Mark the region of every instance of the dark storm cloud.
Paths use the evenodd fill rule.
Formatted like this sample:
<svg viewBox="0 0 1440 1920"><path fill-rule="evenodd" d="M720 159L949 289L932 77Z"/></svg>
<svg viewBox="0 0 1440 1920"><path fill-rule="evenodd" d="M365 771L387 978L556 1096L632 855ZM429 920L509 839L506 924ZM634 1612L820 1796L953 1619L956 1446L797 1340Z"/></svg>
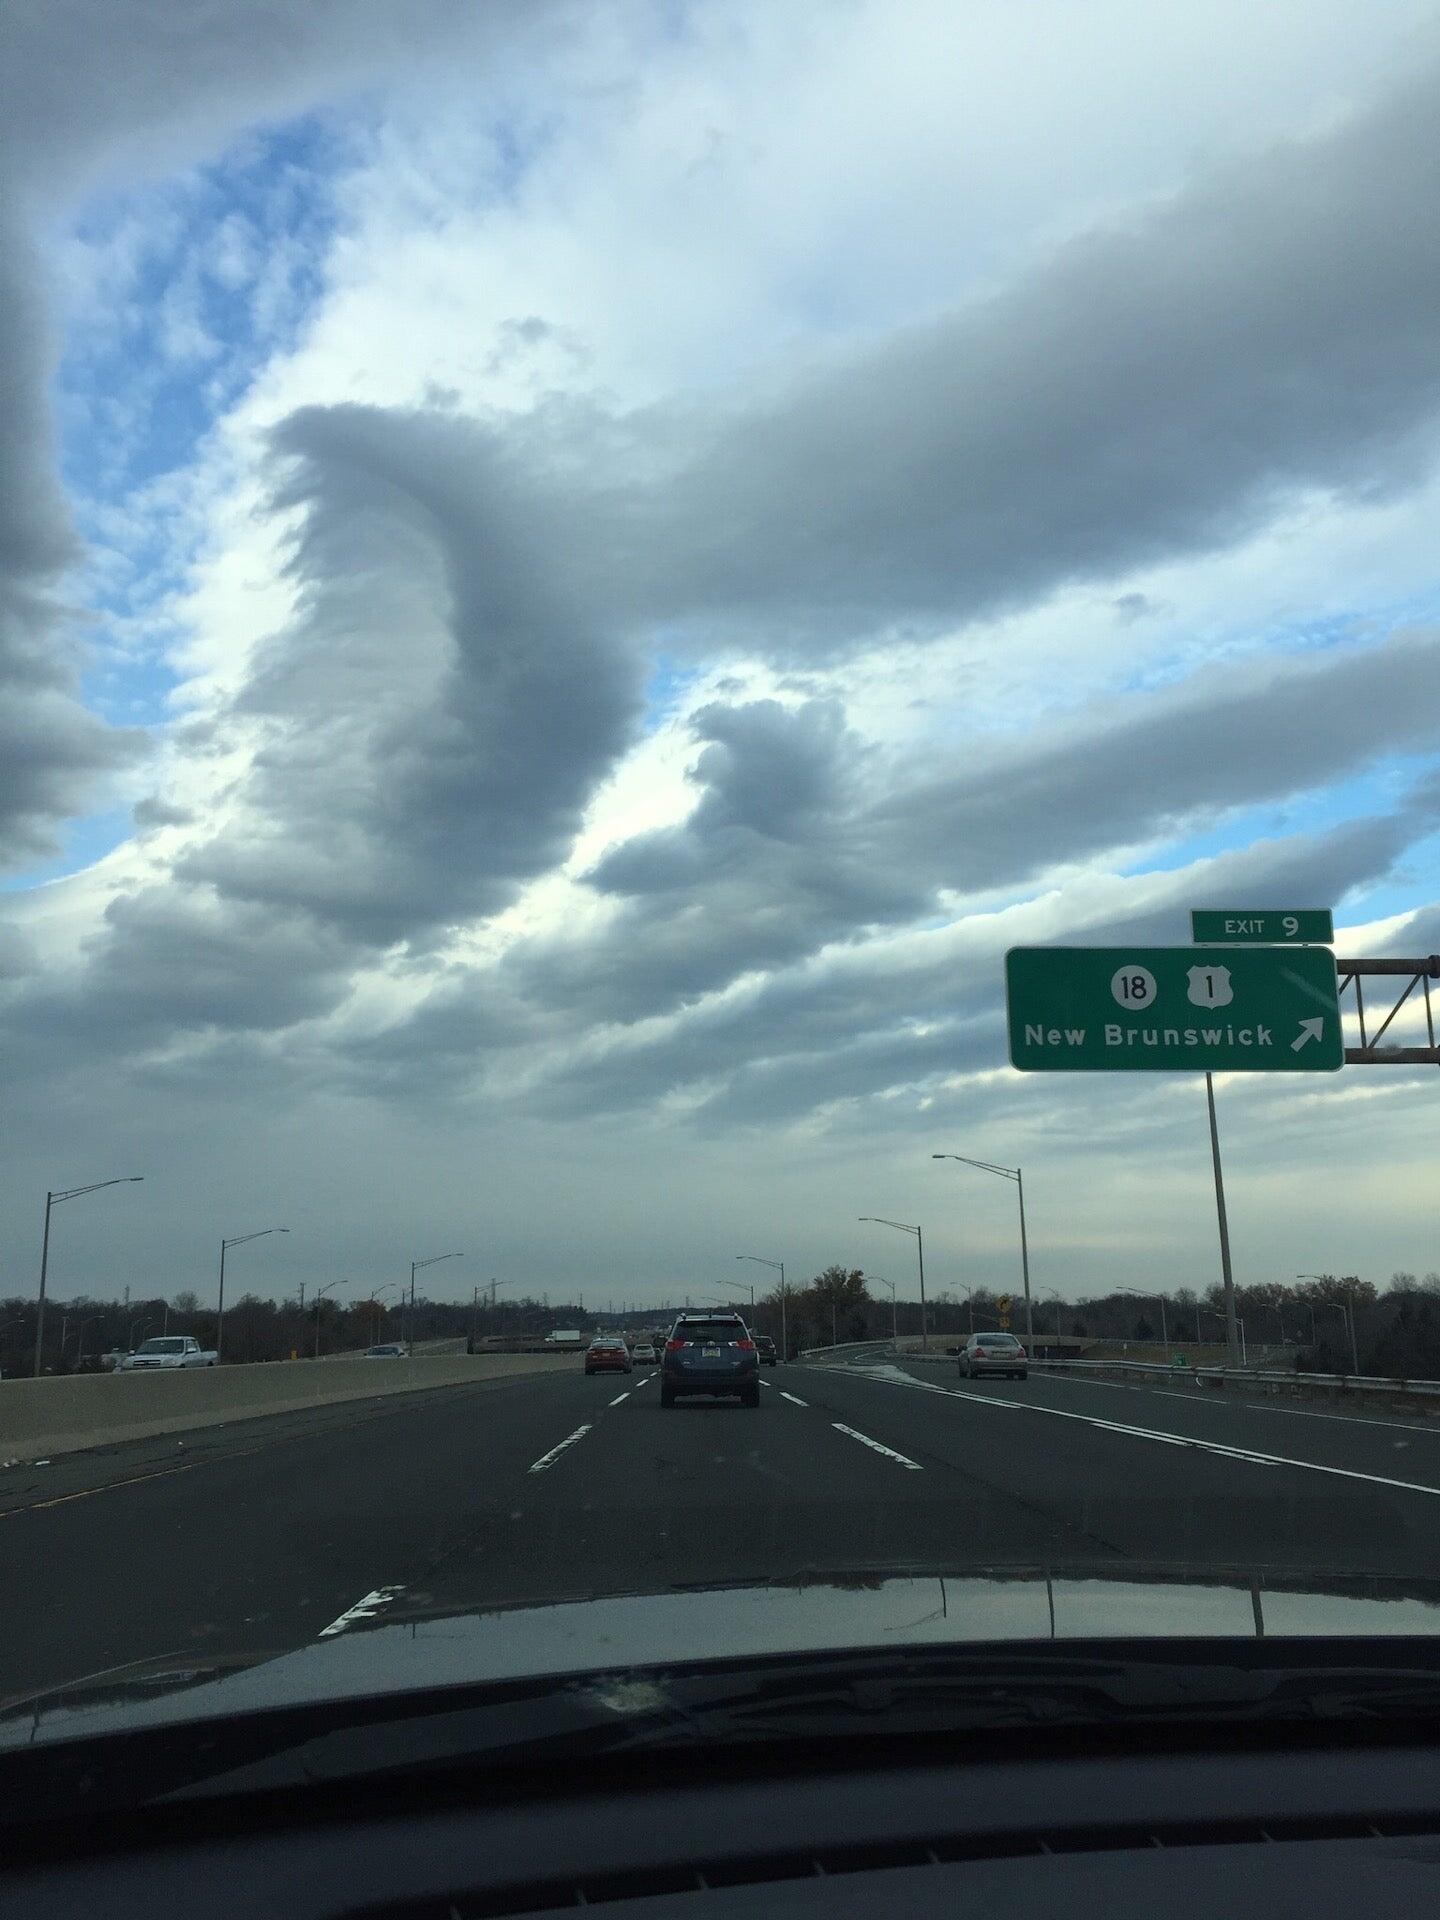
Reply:
<svg viewBox="0 0 1440 1920"><path fill-rule="evenodd" d="M296 621L264 647L237 713L265 728L238 822L184 858L179 879L212 883L224 897L312 913L360 945L382 947L502 908L520 884L563 858L594 787L628 743L642 707L640 656L597 622L552 561L554 529L544 506L493 435L441 416L340 408L295 414L276 436L286 473L273 504L303 515L291 565L301 607Z"/></svg>

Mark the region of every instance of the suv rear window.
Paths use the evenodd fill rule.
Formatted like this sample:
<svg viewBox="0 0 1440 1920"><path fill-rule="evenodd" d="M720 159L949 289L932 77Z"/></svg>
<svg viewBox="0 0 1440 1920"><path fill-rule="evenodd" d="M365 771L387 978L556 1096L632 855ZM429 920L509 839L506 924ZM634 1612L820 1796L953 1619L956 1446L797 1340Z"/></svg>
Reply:
<svg viewBox="0 0 1440 1920"><path fill-rule="evenodd" d="M715 1319L702 1321L687 1321L676 1325L673 1337L688 1342L733 1342L748 1337L743 1322L735 1319Z"/></svg>

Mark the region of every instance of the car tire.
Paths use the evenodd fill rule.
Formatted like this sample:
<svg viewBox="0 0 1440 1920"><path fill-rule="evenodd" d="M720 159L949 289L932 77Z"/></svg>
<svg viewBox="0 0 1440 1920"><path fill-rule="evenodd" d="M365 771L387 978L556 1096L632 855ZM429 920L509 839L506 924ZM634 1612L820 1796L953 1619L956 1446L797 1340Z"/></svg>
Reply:
<svg viewBox="0 0 1440 1920"><path fill-rule="evenodd" d="M1016 1377L1022 1382L1028 1381L1028 1371L1021 1371Z"/></svg>
<svg viewBox="0 0 1440 1920"><path fill-rule="evenodd" d="M758 1381L753 1386L745 1390L742 1403L749 1408L758 1408L761 1403L761 1396Z"/></svg>
<svg viewBox="0 0 1440 1920"><path fill-rule="evenodd" d="M662 1385L660 1396L660 1404L663 1410L673 1408L675 1404L675 1397L673 1392L669 1387Z"/></svg>

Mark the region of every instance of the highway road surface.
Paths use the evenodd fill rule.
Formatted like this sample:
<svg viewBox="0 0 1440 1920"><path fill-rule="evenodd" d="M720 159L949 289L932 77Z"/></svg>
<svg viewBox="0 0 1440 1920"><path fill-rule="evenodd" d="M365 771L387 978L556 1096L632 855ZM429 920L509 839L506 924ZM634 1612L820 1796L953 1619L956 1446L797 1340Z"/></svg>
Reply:
<svg viewBox="0 0 1440 1920"><path fill-rule="evenodd" d="M896 1571L959 1573L988 1568L1137 1570L1157 1564L1229 1571L1440 1576L1440 1426L1417 1415L1348 1414L1167 1384L1147 1388L1035 1374L1025 1383L961 1381L951 1363L867 1358L845 1365L791 1365L765 1371L760 1409L701 1401L662 1410L654 1370L586 1380L579 1369L244 1422L0 1470L0 1700L152 1658L280 1652L380 1617L712 1584Z"/></svg>

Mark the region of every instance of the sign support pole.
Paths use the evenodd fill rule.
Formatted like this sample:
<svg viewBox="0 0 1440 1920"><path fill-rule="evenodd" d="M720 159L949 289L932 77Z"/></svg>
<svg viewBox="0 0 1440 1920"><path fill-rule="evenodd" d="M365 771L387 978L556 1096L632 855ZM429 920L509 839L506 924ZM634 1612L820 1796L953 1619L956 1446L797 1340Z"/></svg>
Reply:
<svg viewBox="0 0 1440 1920"><path fill-rule="evenodd" d="M1216 1197L1229 1365L1233 1367L1240 1365L1239 1334L1236 1311L1227 1218L1212 1075L1208 1071L1205 1075L1209 1126Z"/></svg>

